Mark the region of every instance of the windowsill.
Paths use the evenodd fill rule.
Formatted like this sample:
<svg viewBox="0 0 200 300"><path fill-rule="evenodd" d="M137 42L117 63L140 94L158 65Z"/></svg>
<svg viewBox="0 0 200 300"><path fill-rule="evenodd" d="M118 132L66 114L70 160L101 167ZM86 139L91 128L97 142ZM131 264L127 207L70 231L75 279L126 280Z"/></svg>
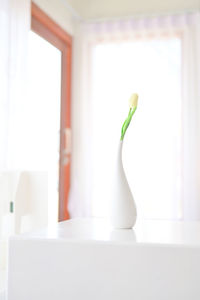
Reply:
<svg viewBox="0 0 200 300"><path fill-rule="evenodd" d="M182 299L189 299L200 300L199 274L200 264L199 256L200 244L200 222L148 221L138 221L133 229L125 230L115 230L103 219L90 218L86 219L75 219L58 223L53 229L42 229L36 232L10 238L10 256L8 278L9 300L19 300L36 299L41 300L45 299L54 300L59 293L59 299L71 299L75 300L84 299L90 300L97 299L111 300L122 299L147 299L151 300L164 299L167 291L167 299L173 300Z"/></svg>

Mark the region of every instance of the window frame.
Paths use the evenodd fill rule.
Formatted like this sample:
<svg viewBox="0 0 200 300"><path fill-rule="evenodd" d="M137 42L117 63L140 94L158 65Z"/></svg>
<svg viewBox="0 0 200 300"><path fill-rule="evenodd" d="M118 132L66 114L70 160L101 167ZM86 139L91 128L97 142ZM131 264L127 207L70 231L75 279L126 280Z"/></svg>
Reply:
<svg viewBox="0 0 200 300"><path fill-rule="evenodd" d="M71 157L70 152L65 150L69 147L70 142L69 139L66 139L66 129L71 133L71 118L70 114L71 110L71 73L72 51L72 37L57 24L45 13L35 4L32 1L31 6L31 30L49 42L61 51L61 92L60 133L60 143L59 166L59 205L58 220L61 221L66 220L70 218L68 208L68 199L70 184L70 165Z"/></svg>

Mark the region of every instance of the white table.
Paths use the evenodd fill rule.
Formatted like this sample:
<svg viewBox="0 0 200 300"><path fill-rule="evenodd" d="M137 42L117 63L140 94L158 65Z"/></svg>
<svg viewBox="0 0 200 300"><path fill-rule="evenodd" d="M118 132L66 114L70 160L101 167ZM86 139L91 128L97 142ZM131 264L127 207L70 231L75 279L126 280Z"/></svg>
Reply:
<svg viewBox="0 0 200 300"><path fill-rule="evenodd" d="M113 230L105 220L97 219L74 219L66 222L59 223L55 228L42 230L36 233L13 237L10 241L8 283L8 300L112 300L200 300L200 222L192 222L138 221L134 230Z"/></svg>

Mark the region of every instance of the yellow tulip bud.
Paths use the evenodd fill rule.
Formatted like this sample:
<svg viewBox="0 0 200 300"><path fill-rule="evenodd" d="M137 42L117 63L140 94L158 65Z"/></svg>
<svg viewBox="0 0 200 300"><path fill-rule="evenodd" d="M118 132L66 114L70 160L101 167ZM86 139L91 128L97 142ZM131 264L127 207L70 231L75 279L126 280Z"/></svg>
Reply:
<svg viewBox="0 0 200 300"><path fill-rule="evenodd" d="M129 106L130 108L134 108L137 107L138 101L138 95L136 94L132 94L132 95L129 100Z"/></svg>

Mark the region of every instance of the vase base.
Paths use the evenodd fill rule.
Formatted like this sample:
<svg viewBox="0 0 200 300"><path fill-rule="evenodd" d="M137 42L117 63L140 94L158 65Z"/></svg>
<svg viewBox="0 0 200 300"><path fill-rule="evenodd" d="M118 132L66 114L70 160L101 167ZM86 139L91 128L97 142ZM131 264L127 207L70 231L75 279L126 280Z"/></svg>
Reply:
<svg viewBox="0 0 200 300"><path fill-rule="evenodd" d="M111 226L115 229L132 229L135 225L137 217L136 217L130 222L120 222L116 220L111 220Z"/></svg>

